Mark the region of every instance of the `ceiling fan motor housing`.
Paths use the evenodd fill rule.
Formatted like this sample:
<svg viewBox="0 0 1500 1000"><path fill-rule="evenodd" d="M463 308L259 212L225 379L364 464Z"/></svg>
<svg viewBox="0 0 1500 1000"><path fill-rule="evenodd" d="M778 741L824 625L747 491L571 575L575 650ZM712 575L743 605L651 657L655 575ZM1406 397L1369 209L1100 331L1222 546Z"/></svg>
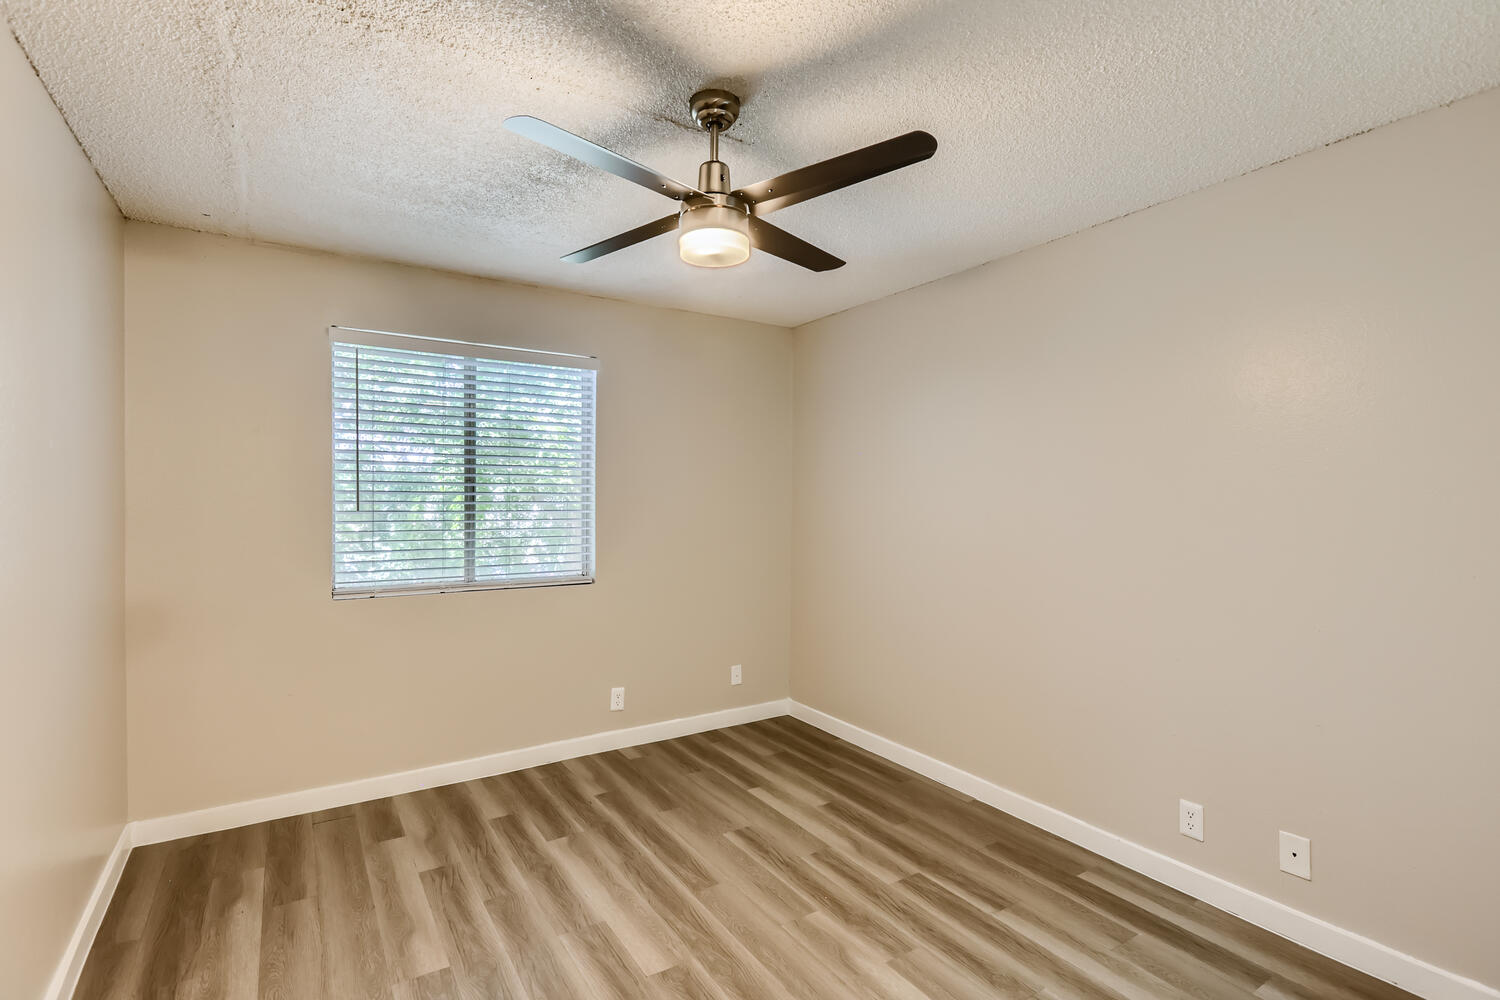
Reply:
<svg viewBox="0 0 1500 1000"><path fill-rule="evenodd" d="M730 176L727 164L715 159L711 159L702 163L699 168L698 189L705 194L726 194L730 191L729 180Z"/></svg>

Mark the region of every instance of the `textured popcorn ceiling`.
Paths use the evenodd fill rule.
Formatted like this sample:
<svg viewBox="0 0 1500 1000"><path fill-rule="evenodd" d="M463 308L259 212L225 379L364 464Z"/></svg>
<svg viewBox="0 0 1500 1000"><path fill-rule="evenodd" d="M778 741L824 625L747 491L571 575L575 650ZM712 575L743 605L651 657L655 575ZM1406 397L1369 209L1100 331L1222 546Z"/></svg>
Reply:
<svg viewBox="0 0 1500 1000"><path fill-rule="evenodd" d="M231 235L397 260L641 301L793 325L1025 248L1500 83L1500 4L1492 0L570 0L566 0L0 0L14 32L127 216ZM708 273L679 263L671 235L581 266L558 256L669 212L673 203L502 130L504 116L531 113L692 183L707 141L687 124L687 95L706 84L731 85L747 103L723 150L739 185L919 127L940 140L934 160L778 213L774 222L850 261L842 270L816 275L761 253L743 267Z"/></svg>

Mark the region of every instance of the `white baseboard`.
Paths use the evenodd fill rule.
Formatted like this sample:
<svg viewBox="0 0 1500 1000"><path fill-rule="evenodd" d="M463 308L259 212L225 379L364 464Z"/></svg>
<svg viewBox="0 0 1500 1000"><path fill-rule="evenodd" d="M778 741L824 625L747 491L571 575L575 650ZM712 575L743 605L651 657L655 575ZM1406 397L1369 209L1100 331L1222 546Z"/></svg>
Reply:
<svg viewBox="0 0 1500 1000"><path fill-rule="evenodd" d="M107 858L88 900L86 906L53 976L43 995L43 1000L69 1000L74 991L93 941L102 922L119 880L132 845L131 826L127 823L122 828L115 844Z"/></svg>
<svg viewBox="0 0 1500 1000"><path fill-rule="evenodd" d="M1334 960L1430 1000L1495 1000L1500 991L1443 969L1178 861L903 745L793 700L789 715L1091 851Z"/></svg>
<svg viewBox="0 0 1500 1000"><path fill-rule="evenodd" d="M130 835L135 845L144 845L281 818L537 766L591 754L630 747L788 714L789 701L783 699L604 732L463 760L172 815L134 821Z"/></svg>

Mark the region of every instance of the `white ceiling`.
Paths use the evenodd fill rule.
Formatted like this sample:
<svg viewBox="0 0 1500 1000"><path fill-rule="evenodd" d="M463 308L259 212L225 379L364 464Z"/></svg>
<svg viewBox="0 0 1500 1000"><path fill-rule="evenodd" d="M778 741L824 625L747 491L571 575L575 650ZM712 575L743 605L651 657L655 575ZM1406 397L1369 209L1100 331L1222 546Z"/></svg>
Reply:
<svg viewBox="0 0 1500 1000"><path fill-rule="evenodd" d="M130 217L255 239L360 254L792 326L1066 234L1500 83L1500 3L1490 0L376 0L0 0L13 29L121 208ZM844 269L816 275L761 253L740 268L708 273L679 263L671 235L580 266L558 256L670 212L671 202L502 130L501 119L520 112L538 116L692 183L707 140L687 124L687 95L708 84L731 85L746 101L723 153L740 185L919 127L940 140L933 160L780 212L774 222L848 260Z"/></svg>

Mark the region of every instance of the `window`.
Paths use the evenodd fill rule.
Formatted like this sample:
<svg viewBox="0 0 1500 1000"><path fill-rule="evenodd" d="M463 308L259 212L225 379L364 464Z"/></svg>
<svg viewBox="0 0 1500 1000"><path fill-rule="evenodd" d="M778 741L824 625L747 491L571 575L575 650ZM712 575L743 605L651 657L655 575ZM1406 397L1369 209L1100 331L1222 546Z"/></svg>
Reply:
<svg viewBox="0 0 1500 1000"><path fill-rule="evenodd" d="M333 592L336 597L582 583L593 581L596 373L592 359L336 328L331 328L333 419Z"/></svg>

